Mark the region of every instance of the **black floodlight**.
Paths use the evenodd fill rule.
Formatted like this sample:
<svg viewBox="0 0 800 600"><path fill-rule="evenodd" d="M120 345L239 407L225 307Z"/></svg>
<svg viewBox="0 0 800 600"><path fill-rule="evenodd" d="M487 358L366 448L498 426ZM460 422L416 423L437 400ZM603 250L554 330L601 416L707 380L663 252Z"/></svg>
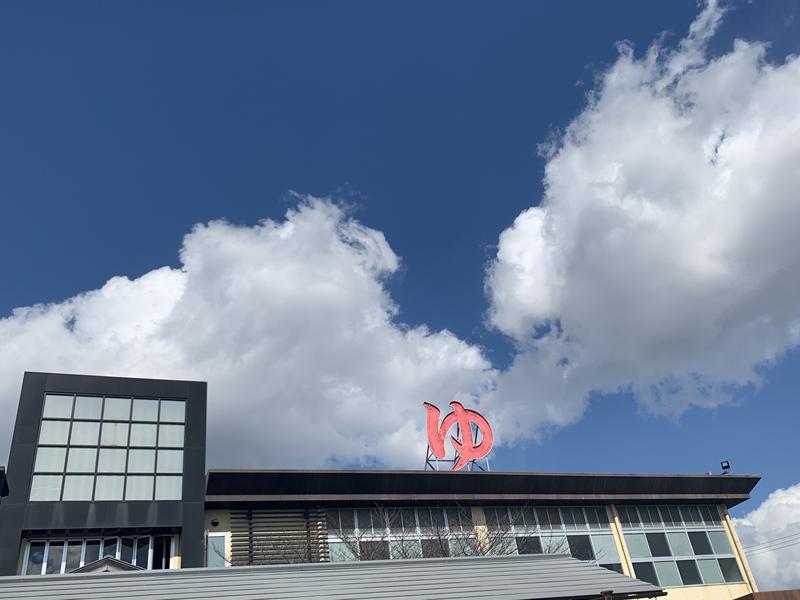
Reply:
<svg viewBox="0 0 800 600"><path fill-rule="evenodd" d="M721 467L723 471L723 474L728 474L730 470L730 465L729 461L725 460L724 460L720 462Z"/></svg>

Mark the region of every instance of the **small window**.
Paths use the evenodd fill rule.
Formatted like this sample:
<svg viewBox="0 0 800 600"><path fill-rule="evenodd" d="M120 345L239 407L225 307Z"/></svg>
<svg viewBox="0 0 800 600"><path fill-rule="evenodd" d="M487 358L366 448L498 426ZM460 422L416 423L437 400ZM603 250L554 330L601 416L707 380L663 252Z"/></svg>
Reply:
<svg viewBox="0 0 800 600"><path fill-rule="evenodd" d="M348 562L357 560L355 555L348 544L341 542L335 542L329 544L331 562ZM210 563L209 561L209 566L213 566Z"/></svg>
<svg viewBox="0 0 800 600"><path fill-rule="evenodd" d="M162 425L159 427L158 442L159 447L171 447L182 448L184 441L184 426L180 425Z"/></svg>
<svg viewBox="0 0 800 600"><path fill-rule="evenodd" d="M210 568L218 568L228 566L226 547L226 538L225 534L209 534L207 545L207 566ZM331 549L331 558L333 561L333 549Z"/></svg>
<svg viewBox="0 0 800 600"><path fill-rule="evenodd" d="M619 556L613 534L604 534L602 535L592 535L591 537L595 556L598 561L602 563L615 563L619 562Z"/></svg>
<svg viewBox="0 0 800 600"><path fill-rule="evenodd" d="M734 558L721 558L718 562L726 583L735 583L742 582L743 579L738 566Z"/></svg>
<svg viewBox="0 0 800 600"><path fill-rule="evenodd" d="M354 511L351 509L344 509L340 511L341 527L341 531L346 534L352 533L355 529L355 522Z"/></svg>
<svg viewBox="0 0 800 600"><path fill-rule="evenodd" d="M711 555L713 552L706 533L702 531L689 532L690 541L695 555Z"/></svg>
<svg viewBox="0 0 800 600"><path fill-rule="evenodd" d="M518 554L541 554L543 551L540 538L536 536L526 536L522 537L516 537L516 541Z"/></svg>
<svg viewBox="0 0 800 600"><path fill-rule="evenodd" d="M64 472L66 452L66 448L56 448L40 447L37 451L34 471L39 472L56 472L60 473Z"/></svg>
<svg viewBox="0 0 800 600"><path fill-rule="evenodd" d="M682 581L676 563L671 561L655 562L654 564L660 584L659 585L663 587L677 587L682 585Z"/></svg>
<svg viewBox="0 0 800 600"><path fill-rule="evenodd" d="M717 560L712 558L710 559L699 559L697 562L704 584L720 584L725 582Z"/></svg>
<svg viewBox="0 0 800 600"><path fill-rule="evenodd" d="M126 485L125 500L133 501L136 500L153 500L153 476L128 476L126 480Z"/></svg>
<svg viewBox="0 0 800 600"><path fill-rule="evenodd" d="M535 511L537 520L541 529L549 530L551 528L547 511L545 508L536 508Z"/></svg>
<svg viewBox="0 0 800 600"><path fill-rule="evenodd" d="M160 421L163 422L184 423L185 419L185 402L183 401L161 400L161 406Z"/></svg>
<svg viewBox="0 0 800 600"><path fill-rule="evenodd" d="M636 507L632 506L620 506L618 509L621 524L623 528L637 528L641 527L641 522Z"/></svg>
<svg viewBox="0 0 800 600"><path fill-rule="evenodd" d="M401 514L403 531L407 533L414 533L417 531L417 527L415 513L414 509L401 509L400 514Z"/></svg>
<svg viewBox="0 0 800 600"><path fill-rule="evenodd" d="M694 585L701 584L702 580L699 573L696 562L693 560L680 560L676 562L684 585Z"/></svg>
<svg viewBox="0 0 800 600"><path fill-rule="evenodd" d="M390 557L388 541L362 541L358 543L359 549L359 556L360 560L389 560Z"/></svg>
<svg viewBox="0 0 800 600"><path fill-rule="evenodd" d="M65 572L68 573L81 566L81 558L83 547L83 541L69 541L67 547L65 567Z"/></svg>
<svg viewBox="0 0 800 600"><path fill-rule="evenodd" d="M632 558L646 558L651 556L650 549L644 534L639 533L637 534L624 534L625 543L630 553Z"/></svg>
<svg viewBox="0 0 800 600"><path fill-rule="evenodd" d="M178 476L158 476L156 479L156 483L155 500L180 500L182 497L182 477Z"/></svg>
<svg viewBox="0 0 800 600"><path fill-rule="evenodd" d="M67 472L74 473L81 473L94 472L96 464L97 450L93 448L70 448L67 461Z"/></svg>
<svg viewBox="0 0 800 600"><path fill-rule="evenodd" d="M170 568L171 542L171 536L157 536L153 538L153 547L151 569L156 570L165 570Z"/></svg>
<svg viewBox="0 0 800 600"><path fill-rule="evenodd" d="M102 556L107 557L116 558L118 542L118 538L106 538L103 542Z"/></svg>
<svg viewBox="0 0 800 600"><path fill-rule="evenodd" d="M448 540L440 538L438 539L422 539L421 542L422 554L424 558L437 558L448 557L450 554Z"/></svg>
<svg viewBox="0 0 800 600"><path fill-rule="evenodd" d="M594 553L589 535L571 535L567 536L570 552L573 557L580 560L594 560Z"/></svg>
<svg viewBox="0 0 800 600"><path fill-rule="evenodd" d="M100 426L99 422L76 421L72 425L72 431L70 439L70 444L74 446L97 446L99 436Z"/></svg>
<svg viewBox="0 0 800 600"><path fill-rule="evenodd" d="M703 521L698 507L690 505L691 506L684 506L680 507L680 511L683 517L683 521L687 527L703 526Z"/></svg>
<svg viewBox="0 0 800 600"><path fill-rule="evenodd" d="M77 396L75 402L74 419L89 419L98 420L101 418L102 410L102 397Z"/></svg>
<svg viewBox="0 0 800 600"><path fill-rule="evenodd" d="M135 423L131 425L130 446L156 447L157 426L154 424L143 424Z"/></svg>
<svg viewBox="0 0 800 600"><path fill-rule="evenodd" d="M119 501L123 500L123 491L125 478L121 475L98 475L96 481L95 500L100 501Z"/></svg>
<svg viewBox="0 0 800 600"><path fill-rule="evenodd" d="M646 536L649 548L653 557L660 557L671 556L670 548L667 542L666 535L663 533L647 533Z"/></svg>
<svg viewBox="0 0 800 600"><path fill-rule="evenodd" d="M732 550L727 535L725 531L708 531L708 536L713 549L716 554L732 554Z"/></svg>
<svg viewBox="0 0 800 600"><path fill-rule="evenodd" d="M94 475L66 475L64 482L64 488L62 500L66 501L91 501L93 493Z"/></svg>
<svg viewBox="0 0 800 600"><path fill-rule="evenodd" d="M634 570L635 578L652 584L658 586L659 584L653 563L647 562L641 562L639 563L634 563Z"/></svg>
<svg viewBox="0 0 800 600"><path fill-rule="evenodd" d="M158 419L158 408L159 404L157 400L141 399L134 399L133 402L132 421L147 421L156 422Z"/></svg>
<svg viewBox="0 0 800 600"><path fill-rule="evenodd" d="M560 535L546 535L541 536L541 540L544 554L566 554L570 552L569 545L566 536Z"/></svg>
<svg viewBox="0 0 800 600"><path fill-rule="evenodd" d="M639 506L639 512L642 518L642 526L648 528L661 528L662 524L658 509L657 507L653 506Z"/></svg>
<svg viewBox="0 0 800 600"><path fill-rule="evenodd" d="M562 523L558 507L552 507L547 509L548 516L551 528L556 529L562 529Z"/></svg>
<svg viewBox="0 0 800 600"><path fill-rule="evenodd" d="M57 501L60 499L62 480L62 475L33 475L30 496L30 501Z"/></svg>
<svg viewBox="0 0 800 600"><path fill-rule="evenodd" d="M721 521L720 517L719 512L716 506L701 506L700 510L706 525L711 526L717 526L721 525Z"/></svg>
<svg viewBox="0 0 800 600"><path fill-rule="evenodd" d="M681 531L679 532L669 532L666 534L671 548L673 556L693 556L694 552L693 550L686 532Z"/></svg>
<svg viewBox="0 0 800 600"><path fill-rule="evenodd" d="M29 549L27 567L25 573L28 575L38 575L42 574L44 562L44 555L46 546L46 542L33 542L29 544Z"/></svg>
<svg viewBox="0 0 800 600"><path fill-rule="evenodd" d="M69 419L72 415L73 396L59 395L52 395L48 394L45 398L43 417L50 418L64 418Z"/></svg>
<svg viewBox="0 0 800 600"><path fill-rule="evenodd" d="M680 527L682 523L679 512L675 507L665 506L660 506L659 509L665 527Z"/></svg>
<svg viewBox="0 0 800 600"><path fill-rule="evenodd" d="M99 540L90 540L86 541L84 559L83 563L86 565L92 562L99 560L100 556L101 545L101 541Z"/></svg>
<svg viewBox="0 0 800 600"><path fill-rule="evenodd" d="M44 420L41 424L39 440L39 444L58 445L66 445L68 440L69 434L70 423L66 421L50 421Z"/></svg>
<svg viewBox="0 0 800 600"><path fill-rule="evenodd" d="M98 472L103 473L124 473L126 465L126 455L127 451L124 449L109 449L103 448L99 450Z"/></svg>
<svg viewBox="0 0 800 600"><path fill-rule="evenodd" d="M128 446L128 431L129 427L128 423L103 423L101 438L101 444L105 446Z"/></svg>
<svg viewBox="0 0 800 600"><path fill-rule="evenodd" d="M587 523L584 514L583 509L579 507L574 508L568 508L562 509L562 513L564 516L566 529L587 529Z"/></svg>
<svg viewBox="0 0 800 600"><path fill-rule="evenodd" d="M150 537L137 538L135 560L136 558L136 565L146 569L150 567L148 557L149 553Z"/></svg>
<svg viewBox="0 0 800 600"><path fill-rule="evenodd" d="M121 538L120 551L120 560L127 563L132 564L133 562L134 552L136 544L135 538L126 538Z"/></svg>
<svg viewBox="0 0 800 600"><path fill-rule="evenodd" d="M61 573L62 562L63 558L64 544L63 542L51 542L49 544L47 561L46 563L45 574L56 574Z"/></svg>
<svg viewBox="0 0 800 600"><path fill-rule="evenodd" d="M131 401L129 398L123 398L105 397L105 403L103 417L104 420L130 421Z"/></svg>
<svg viewBox="0 0 800 600"><path fill-rule="evenodd" d="M394 560L399 559L417 559L422 558L422 551L420 541L412 539L401 539L389 541L390 558ZM344 560L352 560L351 558L347 558ZM331 553L333 558L333 550L332 548Z"/></svg>
<svg viewBox="0 0 800 600"><path fill-rule="evenodd" d="M145 473L152 474L155 470L155 458L156 454L155 450L131 449L128 454L128 473Z"/></svg>

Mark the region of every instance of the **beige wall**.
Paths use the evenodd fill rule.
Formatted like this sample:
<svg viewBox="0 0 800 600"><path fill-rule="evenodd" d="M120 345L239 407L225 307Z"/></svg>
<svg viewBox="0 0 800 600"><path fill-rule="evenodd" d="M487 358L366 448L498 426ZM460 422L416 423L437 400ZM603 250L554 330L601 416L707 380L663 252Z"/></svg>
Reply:
<svg viewBox="0 0 800 600"><path fill-rule="evenodd" d="M226 510L206 510L205 515L205 530L207 534L216 534L225 533L225 559L230 562L232 554L231 542L232 544L231 528L230 511ZM217 521L220 523L216 526L212 525L212 521Z"/></svg>

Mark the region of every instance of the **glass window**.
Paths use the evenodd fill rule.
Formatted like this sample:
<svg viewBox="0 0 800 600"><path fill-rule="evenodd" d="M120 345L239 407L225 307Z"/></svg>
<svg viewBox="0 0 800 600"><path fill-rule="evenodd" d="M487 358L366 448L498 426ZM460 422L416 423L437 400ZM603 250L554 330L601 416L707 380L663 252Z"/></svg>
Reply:
<svg viewBox="0 0 800 600"><path fill-rule="evenodd" d="M100 419L102 411L102 397L77 396L75 400L74 419Z"/></svg>
<svg viewBox="0 0 800 600"><path fill-rule="evenodd" d="M658 509L656 506L640 506L639 510L642 520L643 527L650 528L661 528L662 524Z"/></svg>
<svg viewBox="0 0 800 600"><path fill-rule="evenodd" d="M105 446L128 446L128 431L129 427L128 423L103 423L101 439L101 444Z"/></svg>
<svg viewBox="0 0 800 600"><path fill-rule="evenodd" d="M525 521L524 516L523 509L518 507L510 507L511 517L511 521L516 531L523 531L525 528ZM454 513L458 513L455 509L451 509ZM458 525L458 519L454 522Z"/></svg>
<svg viewBox="0 0 800 600"><path fill-rule="evenodd" d="M71 418L72 412L73 396L59 395L53 395L47 394L45 398L43 417L58 418Z"/></svg>
<svg viewBox="0 0 800 600"><path fill-rule="evenodd" d="M103 416L103 420L121 420L126 421L130 420L131 402L130 398L121 398L107 397L105 400L105 404Z"/></svg>
<svg viewBox="0 0 800 600"><path fill-rule="evenodd" d="M81 566L81 558L83 547L83 541L70 541L67 548L65 568L65 572L68 573Z"/></svg>
<svg viewBox="0 0 800 600"><path fill-rule="evenodd" d="M134 399L133 403L132 420L137 421L149 421L156 422L158 419L158 400L140 399Z"/></svg>
<svg viewBox="0 0 800 600"><path fill-rule="evenodd" d="M636 578L638 579L652 584L658 586L659 584L653 563L647 562L642 562L638 563L634 563L634 573Z"/></svg>
<svg viewBox="0 0 800 600"><path fill-rule="evenodd" d="M726 583L737 583L743 581L740 571L736 562L735 558L721 558L718 562Z"/></svg>
<svg viewBox="0 0 800 600"><path fill-rule="evenodd" d="M647 540L652 556L656 557L671 556L671 552L664 533L647 533L646 536Z"/></svg>
<svg viewBox="0 0 800 600"><path fill-rule="evenodd" d="M551 529L551 528L547 511L545 508L536 508L535 511L538 522L541 529Z"/></svg>
<svg viewBox="0 0 800 600"><path fill-rule="evenodd" d="M706 533L702 531L694 531L688 533L691 544L695 555L708 555L713 554L713 552Z"/></svg>
<svg viewBox="0 0 800 600"><path fill-rule="evenodd" d="M184 439L184 426L180 425L162 425L159 427L158 442L159 447L175 447L182 448Z"/></svg>
<svg viewBox="0 0 800 600"><path fill-rule="evenodd" d="M66 445L68 440L70 423L66 421L48 421L46 420L41 423L39 442L41 444Z"/></svg>
<svg viewBox="0 0 800 600"><path fill-rule="evenodd" d="M390 556L391 559L415 559L422 558L422 552L420 540L410 539L401 539L397 540L393 540L389 542Z"/></svg>
<svg viewBox="0 0 800 600"><path fill-rule="evenodd" d="M641 523L635 506L619 506L618 511L621 523L624 528L628 528L641 527Z"/></svg>
<svg viewBox="0 0 800 600"><path fill-rule="evenodd" d="M156 570L169 569L170 556L171 550L171 536L157 536L153 538L153 548L151 569Z"/></svg>
<svg viewBox="0 0 800 600"><path fill-rule="evenodd" d="M718 510L716 506L703 506L699 508L706 524L710 526L717 526L721 525L721 521Z"/></svg>
<svg viewBox="0 0 800 600"><path fill-rule="evenodd" d="M687 527L702 526L703 523L698 506L682 506L680 509L684 522Z"/></svg>
<svg viewBox="0 0 800 600"><path fill-rule="evenodd" d="M97 475L95 494L94 499L98 501L119 501L123 500L124 476L120 475Z"/></svg>
<svg viewBox="0 0 800 600"><path fill-rule="evenodd" d="M659 509L663 522L666 527L679 527L683 525L680 517L680 513L676 507L662 506Z"/></svg>
<svg viewBox="0 0 800 600"><path fill-rule="evenodd" d="M135 538L121 538L120 556L120 560L127 563L132 564L133 560L135 544Z"/></svg>
<svg viewBox="0 0 800 600"><path fill-rule="evenodd" d="M130 446L137 446L156 447L156 438L157 426L153 424L132 424L131 427Z"/></svg>
<svg viewBox="0 0 800 600"><path fill-rule="evenodd" d="M437 558L448 557L450 554L448 540L440 538L438 539L421 539L422 556L425 558Z"/></svg>
<svg viewBox="0 0 800 600"><path fill-rule="evenodd" d="M128 476L126 482L126 487L125 500L152 500L153 496L153 476Z"/></svg>
<svg viewBox="0 0 800 600"><path fill-rule="evenodd" d="M116 538L106 538L103 542L102 556L105 557L107 556L112 558L116 558L118 539Z"/></svg>
<svg viewBox="0 0 800 600"><path fill-rule="evenodd" d="M541 554L543 550L540 538L535 536L527 536L523 537L516 537L516 541L518 554Z"/></svg>
<svg viewBox="0 0 800 600"><path fill-rule="evenodd" d="M565 528L571 530L582 528L586 526L583 516L582 510L578 508L565 507L560 510L563 518L563 523Z"/></svg>
<svg viewBox="0 0 800 600"><path fill-rule="evenodd" d="M390 556L388 541L361 541L358 543L359 551L359 556L360 560L388 560Z"/></svg>
<svg viewBox="0 0 800 600"><path fill-rule="evenodd" d="M67 472L82 472L84 473L89 472L94 473L96 464L97 450L93 448L70 448L67 461Z"/></svg>
<svg viewBox="0 0 800 600"><path fill-rule="evenodd" d="M697 562L704 584L717 584L724 583L724 579L717 560L715 559L699 559Z"/></svg>
<svg viewBox="0 0 800 600"><path fill-rule="evenodd" d="M340 515L341 531L346 534L351 533L355 530L355 519L353 510L348 509L339 511Z"/></svg>
<svg viewBox="0 0 800 600"><path fill-rule="evenodd" d="M160 422L172 422L183 423L185 420L185 402L183 401L162 400L161 403Z"/></svg>
<svg viewBox="0 0 800 600"><path fill-rule="evenodd" d="M98 472L103 473L124 473L126 466L126 455L127 451L124 449L109 449L103 448L99 450Z"/></svg>
<svg viewBox="0 0 800 600"><path fill-rule="evenodd" d="M551 554L565 554L569 553L569 545L565 535L550 535L548 536L542 536L541 539L544 553Z"/></svg>
<svg viewBox="0 0 800 600"><path fill-rule="evenodd" d="M573 557L582 560L594 560L594 554L589 535L571 535L567 536L570 552Z"/></svg>
<svg viewBox="0 0 800 600"><path fill-rule="evenodd" d="M149 561L148 559L150 540L148 536L143 538L138 538L136 548L136 565L146 569L149 567Z"/></svg>
<svg viewBox="0 0 800 600"><path fill-rule="evenodd" d="M624 534L625 543L630 553L632 558L646 558L651 556L650 549L644 534Z"/></svg>
<svg viewBox="0 0 800 600"><path fill-rule="evenodd" d="M676 562L684 585L694 585L702 583L696 563L694 560L680 560Z"/></svg>
<svg viewBox="0 0 800 600"><path fill-rule="evenodd" d="M525 507L522 510L526 528L534 532L537 528L537 524L534 508ZM462 523L465 523L463 516L469 515L469 521L470 527L472 527L471 512L470 508L461 508L460 511L462 514Z"/></svg>
<svg viewBox="0 0 800 600"><path fill-rule="evenodd" d="M180 500L182 497L182 477L178 476L158 476L156 479L156 483L155 500Z"/></svg>
<svg viewBox="0 0 800 600"><path fill-rule="evenodd" d="M208 538L207 555L207 567L214 568L225 567L227 562L226 559L226 538L224 534L209 534ZM333 549L331 549L331 553L333 556Z"/></svg>
<svg viewBox="0 0 800 600"><path fill-rule="evenodd" d="M51 541L49 544L47 561L46 563L45 574L56 574L61 573L62 562L63 558L64 544L63 542L55 542Z"/></svg>
<svg viewBox="0 0 800 600"><path fill-rule="evenodd" d="M100 424L96 422L75 421L72 425L71 442L70 440L71 445L86 445L97 446L99 436Z"/></svg>
<svg viewBox="0 0 800 600"><path fill-rule="evenodd" d="M42 573L44 562L44 557L46 542L33 542L29 544L29 550L27 568L25 572L28 575L39 575Z"/></svg>
<svg viewBox="0 0 800 600"><path fill-rule="evenodd" d="M619 563L619 556L613 535L609 534L604 534L602 535L592 535L591 537L596 559L601 563Z"/></svg>
<svg viewBox="0 0 800 600"><path fill-rule="evenodd" d="M655 562L654 565L661 587L672 587L681 586L682 582L676 563L671 561Z"/></svg>
<svg viewBox="0 0 800 600"><path fill-rule="evenodd" d="M101 544L100 540L87 540L86 543L84 558L83 562L84 566L92 562L99 560L100 556L100 552Z"/></svg>
<svg viewBox="0 0 800 600"><path fill-rule="evenodd" d="M402 521L403 531L407 533L414 533L417 531L417 527L415 513L414 509L402 509L400 510Z"/></svg>
<svg viewBox="0 0 800 600"><path fill-rule="evenodd" d="M30 501L57 501L60 499L62 479L62 475L33 475L30 496Z"/></svg>
<svg viewBox="0 0 800 600"><path fill-rule="evenodd" d="M155 470L155 450L130 449L128 456L128 473L153 473Z"/></svg>
<svg viewBox="0 0 800 600"><path fill-rule="evenodd" d="M329 545L331 561L335 562L356 561L356 556L348 545L348 544L341 542L334 542Z"/></svg>
<svg viewBox="0 0 800 600"><path fill-rule="evenodd" d="M590 529L607 529L609 526L608 516L605 507L586 507L585 509Z"/></svg>
<svg viewBox="0 0 800 600"><path fill-rule="evenodd" d="M680 531L682 532L669 532L666 534L671 548L673 556L692 556L694 553L691 546L686 532Z"/></svg>
<svg viewBox="0 0 800 600"><path fill-rule="evenodd" d="M92 500L94 480L94 476L90 475L65 475L63 497L61 498L65 501L87 501Z"/></svg>
<svg viewBox="0 0 800 600"><path fill-rule="evenodd" d="M371 533L372 528L371 519L371 511L367 509L359 509L355 512L357 513L358 526L359 532L364 533Z"/></svg>
<svg viewBox="0 0 800 600"><path fill-rule="evenodd" d="M64 471L66 451L66 448L56 448L40 447L37 451L35 466L35 471L40 472L57 472L61 473Z"/></svg>
<svg viewBox="0 0 800 600"><path fill-rule="evenodd" d="M562 523L558 507L553 507L547 509L548 516L551 528L556 529L562 529Z"/></svg>
<svg viewBox="0 0 800 600"><path fill-rule="evenodd" d="M726 531L708 531L708 536L715 553L720 554L732 554L732 551Z"/></svg>

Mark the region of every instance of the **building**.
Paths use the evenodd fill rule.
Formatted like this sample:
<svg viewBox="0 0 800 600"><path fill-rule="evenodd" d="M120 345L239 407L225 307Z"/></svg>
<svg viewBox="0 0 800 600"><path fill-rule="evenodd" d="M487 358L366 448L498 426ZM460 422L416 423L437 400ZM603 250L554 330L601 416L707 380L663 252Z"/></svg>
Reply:
<svg viewBox="0 0 800 600"><path fill-rule="evenodd" d="M512 581L517 569L543 572L592 567L599 586L605 577L622 577L615 582L640 580L628 597L653 597L665 591L670 598L730 599L758 591L727 510L744 501L760 478L748 475L677 475L399 471L254 470L205 469L206 388L205 383L25 373L7 473L10 495L0 503L0 576L22 575L13 585L34 585L29 575L69 573L106 558L105 570L118 569L123 562L149 571L209 566L223 582L244 576L238 566L263 566L258 576L307 581L312 567L316 578L361 577L370 582L376 573L404 582L411 568L454 569L463 563L447 559L461 557L478 570L509 569L504 581ZM577 597L572 577L555 597ZM125 572L113 577L139 577L141 573ZM185 579L206 586L208 578ZM601 597L599 589L584 597Z"/></svg>

